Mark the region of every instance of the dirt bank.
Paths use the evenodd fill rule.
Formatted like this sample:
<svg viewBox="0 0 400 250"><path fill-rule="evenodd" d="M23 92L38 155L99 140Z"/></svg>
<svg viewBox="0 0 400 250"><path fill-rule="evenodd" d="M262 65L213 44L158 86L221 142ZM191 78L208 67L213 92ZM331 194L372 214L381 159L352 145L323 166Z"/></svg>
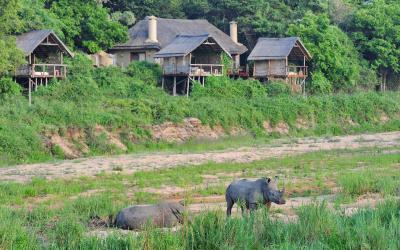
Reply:
<svg viewBox="0 0 400 250"><path fill-rule="evenodd" d="M225 162L250 162L267 158L298 154L322 150L343 149L354 149L364 147L383 147L400 146L400 132L393 132L389 133L367 134L360 135L341 136L326 138L304 138L290 141L276 140L270 144L258 147L249 147L222 151L218 151L199 153L186 153L182 154L172 153L140 154L125 155L109 157L97 157L63 161L56 163L21 165L10 167L0 168L0 180L6 180L23 182L31 180L34 177L43 177L48 179L55 178L71 178L81 176L94 176L100 173L110 173L118 169L118 172L124 174L130 174L137 171L153 170L161 168L168 168L187 165L197 165L212 162L220 163Z"/></svg>

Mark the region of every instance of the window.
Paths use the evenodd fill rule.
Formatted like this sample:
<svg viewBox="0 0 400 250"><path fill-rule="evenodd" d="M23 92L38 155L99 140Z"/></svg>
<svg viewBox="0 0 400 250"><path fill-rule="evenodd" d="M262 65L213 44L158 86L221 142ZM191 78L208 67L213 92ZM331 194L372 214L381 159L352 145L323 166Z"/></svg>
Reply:
<svg viewBox="0 0 400 250"><path fill-rule="evenodd" d="M140 57L140 53L136 53L132 52L130 56L130 61L139 61Z"/></svg>

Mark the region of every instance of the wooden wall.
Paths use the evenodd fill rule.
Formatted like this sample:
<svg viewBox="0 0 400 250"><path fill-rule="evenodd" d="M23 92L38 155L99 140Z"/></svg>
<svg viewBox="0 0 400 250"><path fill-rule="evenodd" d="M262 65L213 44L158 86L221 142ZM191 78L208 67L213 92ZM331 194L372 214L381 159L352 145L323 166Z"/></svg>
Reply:
<svg viewBox="0 0 400 250"><path fill-rule="evenodd" d="M286 74L286 59L279 59L275 60L269 60L255 61L254 64L254 76L257 77L265 77L270 75L281 76L285 76Z"/></svg>

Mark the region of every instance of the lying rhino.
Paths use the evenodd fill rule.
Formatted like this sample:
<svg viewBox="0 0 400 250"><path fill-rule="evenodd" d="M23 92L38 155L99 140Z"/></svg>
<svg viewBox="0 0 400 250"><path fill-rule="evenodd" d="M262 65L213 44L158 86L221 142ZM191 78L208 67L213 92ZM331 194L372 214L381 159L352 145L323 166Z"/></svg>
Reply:
<svg viewBox="0 0 400 250"><path fill-rule="evenodd" d="M245 179L233 182L229 185L226 191L227 212L227 216L231 216L231 211L234 204L239 202L239 204L242 210L242 214L244 211L244 205L246 205L247 210L253 211L257 209L259 204L263 204L268 206L269 209L271 202L278 204L284 204L286 203L283 197L286 189L278 190L277 186L278 176L273 181L269 178L265 178L254 181L250 181Z"/></svg>
<svg viewBox="0 0 400 250"><path fill-rule="evenodd" d="M154 205L138 205L126 208L119 212L116 217L114 224L117 227L123 229L135 230L139 230L143 229L145 225L149 223L157 227L171 227L183 222L183 217L184 207L182 203L161 203Z"/></svg>

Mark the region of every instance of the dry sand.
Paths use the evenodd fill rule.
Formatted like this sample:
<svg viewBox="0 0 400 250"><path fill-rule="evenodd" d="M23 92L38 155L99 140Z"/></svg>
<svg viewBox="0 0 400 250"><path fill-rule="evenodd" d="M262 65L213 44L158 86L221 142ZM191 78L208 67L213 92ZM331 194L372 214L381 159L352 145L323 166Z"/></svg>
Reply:
<svg viewBox="0 0 400 250"><path fill-rule="evenodd" d="M30 180L34 177L41 177L49 179L56 178L71 178L83 176L94 176L101 173L111 173L117 171L123 174L129 174L139 171L153 170L172 167L203 164L209 162L221 163L225 162L240 163L244 163L274 157L284 157L284 156L324 150L343 149L353 149L365 147L378 147L383 148L387 147L400 146L400 132L392 132L388 133L383 133L317 138L305 138L294 140L290 142L283 140L275 140L272 144L255 147L247 147L235 149L197 153L165 153L143 154L135 154L106 157L97 157L63 161L56 163L48 163L24 165L19 165L10 167L0 168L0 181L10 181L25 182Z"/></svg>

